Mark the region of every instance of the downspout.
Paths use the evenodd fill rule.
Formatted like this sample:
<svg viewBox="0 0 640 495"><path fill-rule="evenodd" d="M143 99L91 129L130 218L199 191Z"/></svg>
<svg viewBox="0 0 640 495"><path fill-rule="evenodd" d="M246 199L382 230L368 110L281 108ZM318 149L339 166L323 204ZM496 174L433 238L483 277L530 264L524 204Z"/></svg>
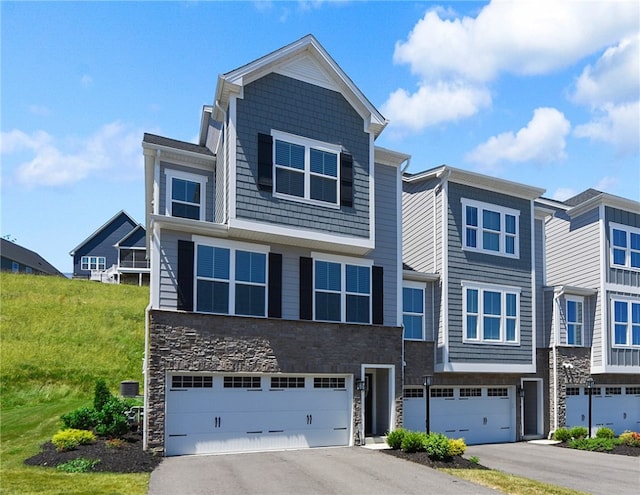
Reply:
<svg viewBox="0 0 640 495"><path fill-rule="evenodd" d="M404 393L405 379L405 368L406 364L405 357L405 346L404 331L406 331L401 317L399 322L402 329L401 342L401 378L402 390L400 391L401 395L401 402L403 407L404 403L402 399ZM400 285L398 289L400 295L397 299L397 303L400 304L397 311L398 315L401 316L402 307L403 281L403 254L402 249L403 243L400 237L400 248L399 275ZM400 182L399 186L400 198L400 217L399 234L401 237L403 232L402 193L402 177L410 165L410 158L407 158L400 171ZM402 410L403 423L404 423L404 406Z"/></svg>
<svg viewBox="0 0 640 495"><path fill-rule="evenodd" d="M227 175L228 158L225 148L222 151L223 161L222 172L223 188L222 186L223 194L223 202L222 223L226 223L228 218L227 213L228 204ZM223 144L228 144L228 136L225 136L227 125L227 112L220 106L218 99L214 103L215 107L224 115L223 123L220 135L218 138L217 149L220 149L220 140ZM216 176L216 184L219 179ZM218 159L218 153L215 154ZM216 158L216 164L218 160ZM215 210L215 204L213 209ZM214 212L214 218L215 216L215 211Z"/></svg>
<svg viewBox="0 0 640 495"><path fill-rule="evenodd" d="M559 308L560 298L565 293L563 288L558 291L554 291L553 306L554 315L553 320L553 329L552 333L553 341L552 345L553 377L553 395L554 399L553 418L554 423L550 433L550 437L558 428L558 399L559 395L558 390L558 379L557 356L557 344L559 336L559 328L560 306Z"/></svg>
<svg viewBox="0 0 640 495"><path fill-rule="evenodd" d="M145 310L145 338L143 364L143 371L142 369L144 393L143 400L143 410L144 414L143 421L143 449L147 451L148 445L148 409L149 381L148 364L149 342L149 317L152 306L150 301Z"/></svg>

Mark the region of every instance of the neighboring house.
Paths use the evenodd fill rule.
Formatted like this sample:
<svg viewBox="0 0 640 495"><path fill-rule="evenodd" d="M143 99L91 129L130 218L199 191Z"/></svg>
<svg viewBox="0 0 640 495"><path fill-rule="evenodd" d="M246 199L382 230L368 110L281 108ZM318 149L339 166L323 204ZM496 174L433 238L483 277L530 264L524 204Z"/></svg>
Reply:
<svg viewBox="0 0 640 495"><path fill-rule="evenodd" d="M151 301L145 357L145 448L158 449L168 455L246 451L357 444L367 435L382 435L401 424L402 340L398 295L402 277L401 256L400 167L410 156L377 147L373 144L387 123L313 36L308 36L219 77L213 106L204 106L198 145L149 134L144 134L147 232L151 263Z"/></svg>
<svg viewBox="0 0 640 495"><path fill-rule="evenodd" d="M536 280L534 268L536 261L534 201L544 190L445 166L418 173L403 176L403 303L405 380L404 387L404 426L410 429L424 429L426 413L424 375L433 375L430 390L430 430L442 432L451 437L464 437L467 443L512 442L527 437L542 437L545 432L543 417L543 375L536 367ZM525 431L523 423L530 423L530 429Z"/></svg>
<svg viewBox="0 0 640 495"><path fill-rule="evenodd" d="M3 271L10 271L14 273L24 273L42 275L48 275L65 276L38 254L6 239L2 238L0 241L0 269Z"/></svg>
<svg viewBox="0 0 640 495"><path fill-rule="evenodd" d="M144 227L138 223L129 215L125 211L121 210L69 253L73 258L73 278L83 278L108 283L124 283L138 285L148 285L150 271L146 253L146 232Z"/></svg>
<svg viewBox="0 0 640 495"><path fill-rule="evenodd" d="M541 199L536 202L552 214L545 223L546 271L546 289L544 302L545 324L540 340L540 359L547 364L549 371L548 385L550 430L563 426L588 426L588 391L585 384L590 375L594 380L592 391L593 426L608 426L618 434L625 430L640 431L640 203L590 189L563 202Z"/></svg>

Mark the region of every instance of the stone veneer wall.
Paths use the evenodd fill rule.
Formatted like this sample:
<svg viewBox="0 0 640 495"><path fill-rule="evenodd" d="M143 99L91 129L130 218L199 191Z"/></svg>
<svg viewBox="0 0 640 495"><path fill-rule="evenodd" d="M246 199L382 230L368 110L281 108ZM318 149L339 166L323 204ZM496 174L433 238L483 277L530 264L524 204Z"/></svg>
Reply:
<svg viewBox="0 0 640 495"><path fill-rule="evenodd" d="M359 378L362 364L382 364L395 366L395 393L396 427L402 423L402 381L401 367L402 345L402 329L397 327L344 324L256 318L235 317L154 310L149 313L149 346L147 360L147 409L145 413L145 426L147 433L147 449L164 450L164 435L166 376L170 372L319 373L351 374ZM361 405L359 393L354 393L354 437L359 430Z"/></svg>

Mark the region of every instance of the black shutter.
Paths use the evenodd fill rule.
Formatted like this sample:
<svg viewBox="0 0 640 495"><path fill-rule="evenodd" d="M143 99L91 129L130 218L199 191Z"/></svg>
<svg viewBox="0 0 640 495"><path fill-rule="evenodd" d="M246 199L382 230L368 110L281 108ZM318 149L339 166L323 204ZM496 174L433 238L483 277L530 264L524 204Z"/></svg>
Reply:
<svg viewBox="0 0 640 495"><path fill-rule="evenodd" d="M268 317L273 318L282 318L282 254L273 253L269 253L269 269L268 292Z"/></svg>
<svg viewBox="0 0 640 495"><path fill-rule="evenodd" d="M353 205L353 160L352 155L345 153L341 153L340 158L340 190L341 206L352 207Z"/></svg>
<svg viewBox="0 0 640 495"><path fill-rule="evenodd" d="M263 134L258 134L258 189L271 192L273 189L273 161L272 156L273 139L271 135Z"/></svg>
<svg viewBox="0 0 640 495"><path fill-rule="evenodd" d="M299 289L300 300L299 304L300 308L300 320L313 320L313 258L300 257L300 285Z"/></svg>
<svg viewBox="0 0 640 495"><path fill-rule="evenodd" d="M178 253L177 280L178 284L177 295L178 299L177 304L177 310L193 311L193 306L194 266L194 243L190 241L178 240Z"/></svg>
<svg viewBox="0 0 640 495"><path fill-rule="evenodd" d="M383 274L383 267L373 266L372 269L372 288L373 324L384 324L384 311Z"/></svg>

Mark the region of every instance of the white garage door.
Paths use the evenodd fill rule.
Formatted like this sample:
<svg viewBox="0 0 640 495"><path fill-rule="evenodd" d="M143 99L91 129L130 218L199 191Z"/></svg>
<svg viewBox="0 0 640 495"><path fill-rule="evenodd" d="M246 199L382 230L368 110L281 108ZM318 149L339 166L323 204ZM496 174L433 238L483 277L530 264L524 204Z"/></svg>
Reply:
<svg viewBox="0 0 640 495"><path fill-rule="evenodd" d="M607 385L592 388L592 427L605 426L612 429L617 435L626 430L640 431L640 386ZM588 427L588 393L585 387L571 387L567 388L566 413L566 423L567 427L581 426Z"/></svg>
<svg viewBox="0 0 640 495"><path fill-rule="evenodd" d="M165 447L167 455L174 455L274 450L323 446L348 445L351 437L351 397L346 386L350 378L343 376L256 376L228 374L224 375L173 375L169 377L166 406Z"/></svg>
<svg viewBox="0 0 640 495"><path fill-rule="evenodd" d="M516 438L515 419L515 391L513 387L431 387L430 412L431 425L429 429L433 432L440 432L451 438L464 438L468 445L488 443L515 442ZM405 428L412 430L425 431L425 402L421 388L405 389L405 394L403 415Z"/></svg>

